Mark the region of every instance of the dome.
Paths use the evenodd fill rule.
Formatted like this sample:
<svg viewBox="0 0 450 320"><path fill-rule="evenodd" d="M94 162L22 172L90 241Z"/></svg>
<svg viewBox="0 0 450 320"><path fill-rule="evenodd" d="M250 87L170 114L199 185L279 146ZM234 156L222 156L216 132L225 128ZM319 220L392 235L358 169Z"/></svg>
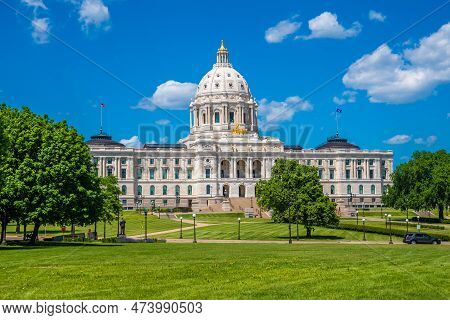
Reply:
<svg viewBox="0 0 450 320"><path fill-rule="evenodd" d="M361 149L357 146L353 144L349 143L347 139L339 137L338 133L334 136L328 138L326 142L316 147L316 150L329 149L353 149L358 150Z"/></svg>
<svg viewBox="0 0 450 320"><path fill-rule="evenodd" d="M229 94L246 95L250 97L251 95L247 82L241 74L233 68L228 59L228 50L224 47L223 42L217 53L217 63L213 65L213 67L201 80L198 86L196 96L212 95L219 94Z"/></svg>
<svg viewBox="0 0 450 320"><path fill-rule="evenodd" d="M112 136L106 134L101 131L100 132L100 133L96 135L91 136L91 139L86 142L89 146L102 146L121 147L125 147L124 145L120 143L113 140L112 141Z"/></svg>

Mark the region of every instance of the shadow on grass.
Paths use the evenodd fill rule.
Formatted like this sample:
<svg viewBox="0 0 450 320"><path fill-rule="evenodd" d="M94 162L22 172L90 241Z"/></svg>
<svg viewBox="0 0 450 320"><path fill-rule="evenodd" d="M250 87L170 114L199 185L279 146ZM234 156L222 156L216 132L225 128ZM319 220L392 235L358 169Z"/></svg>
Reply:
<svg viewBox="0 0 450 320"><path fill-rule="evenodd" d="M101 243L79 242L47 242L39 241L35 244L31 244L27 241L7 241L7 246L0 246L0 251L17 250L27 250L48 248L63 247L109 247L122 246L122 244Z"/></svg>
<svg viewBox="0 0 450 320"><path fill-rule="evenodd" d="M313 235L309 238L305 236L300 236L299 239L304 240L341 240L345 239L344 237L328 235ZM288 240L289 238L289 236L279 236L276 238L281 239ZM297 239L296 235L291 236L292 240L296 240Z"/></svg>

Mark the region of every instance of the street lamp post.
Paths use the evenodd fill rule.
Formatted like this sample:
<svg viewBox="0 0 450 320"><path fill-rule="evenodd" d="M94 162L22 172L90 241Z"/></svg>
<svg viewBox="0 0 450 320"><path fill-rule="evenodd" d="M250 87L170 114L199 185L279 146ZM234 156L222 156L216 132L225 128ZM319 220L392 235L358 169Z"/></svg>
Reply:
<svg viewBox="0 0 450 320"><path fill-rule="evenodd" d="M359 224L359 212L360 211L356 210L356 217L357 227Z"/></svg>
<svg viewBox="0 0 450 320"><path fill-rule="evenodd" d="M196 215L194 212L193 216L194 224L194 236L193 243L197 243L196 234Z"/></svg>
<svg viewBox="0 0 450 320"><path fill-rule="evenodd" d="M238 240L240 240L240 229L241 219L239 216L238 221Z"/></svg>
<svg viewBox="0 0 450 320"><path fill-rule="evenodd" d="M363 228L363 241L366 241L366 237L365 222L366 221L365 217L362 218Z"/></svg>
<svg viewBox="0 0 450 320"><path fill-rule="evenodd" d="M146 243L148 238L147 235L147 229L148 231L147 225L147 221L148 209L146 208L144 208L145 222L145 241Z"/></svg>
<svg viewBox="0 0 450 320"><path fill-rule="evenodd" d="M389 231L390 239L389 244L393 244L392 237L392 223L391 214L388 215L389 221Z"/></svg>
<svg viewBox="0 0 450 320"><path fill-rule="evenodd" d="M388 216L385 212L384 216L385 220L385 229L387 229L387 225L388 221L387 218Z"/></svg>
<svg viewBox="0 0 450 320"><path fill-rule="evenodd" d="M406 233L410 232L409 231L409 219L404 220L406 221Z"/></svg>
<svg viewBox="0 0 450 320"><path fill-rule="evenodd" d="M289 206L288 212L289 228L289 244L292 244L292 240L291 225L291 209Z"/></svg>
<svg viewBox="0 0 450 320"><path fill-rule="evenodd" d="M183 217L180 217L180 239L183 239L183 232L182 234L183 230Z"/></svg>

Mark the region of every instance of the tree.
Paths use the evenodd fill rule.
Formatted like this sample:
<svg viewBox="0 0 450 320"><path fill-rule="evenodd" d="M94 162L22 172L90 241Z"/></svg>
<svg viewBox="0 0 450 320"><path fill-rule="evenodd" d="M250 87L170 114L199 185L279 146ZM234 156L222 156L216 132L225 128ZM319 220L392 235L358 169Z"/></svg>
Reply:
<svg viewBox="0 0 450 320"><path fill-rule="evenodd" d="M104 223L113 221L115 218L119 219L120 214L122 210L122 206L119 198L121 191L118 185L118 180L116 176L108 176L100 178L102 190L103 200L102 217L100 218Z"/></svg>
<svg viewBox="0 0 450 320"><path fill-rule="evenodd" d="M272 174L270 180L260 180L256 186L256 193L258 205L263 208L273 210L272 218L276 221L281 222L292 222L293 217L299 220L304 226L307 232L307 237L311 237L311 233L314 226L321 226L334 225L338 224L339 220L336 214L336 205L323 193L323 189L318 176L316 168L300 165L296 160L290 160L278 159L272 169Z"/></svg>
<svg viewBox="0 0 450 320"><path fill-rule="evenodd" d="M0 116L0 194L2 194L5 183L6 175L3 165L5 163L6 159L7 141L4 132L4 123L2 118ZM0 244L6 244L6 237L7 217L6 212L0 211L1 229ZM0 209L2 208L0 205Z"/></svg>
<svg viewBox="0 0 450 320"><path fill-rule="evenodd" d="M410 161L404 164L399 165L392 174L393 185L388 188L388 192L383 199L387 205L398 209L411 208L415 210L425 210L438 209L440 221L444 219L444 208L448 207L450 203L450 155L444 149L435 153L422 151L414 153Z"/></svg>

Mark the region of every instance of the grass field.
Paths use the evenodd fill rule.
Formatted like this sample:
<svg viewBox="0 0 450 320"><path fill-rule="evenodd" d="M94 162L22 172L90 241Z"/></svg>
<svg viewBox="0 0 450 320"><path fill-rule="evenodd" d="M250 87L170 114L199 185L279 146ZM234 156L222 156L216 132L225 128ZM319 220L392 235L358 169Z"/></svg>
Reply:
<svg viewBox="0 0 450 320"><path fill-rule="evenodd" d="M447 273L450 267L449 250L447 246L365 245L330 245L234 244L142 244L102 245L81 245L73 244L31 247L15 246L0 248L0 268L3 279L0 283L0 299L450 299L450 280Z"/></svg>

